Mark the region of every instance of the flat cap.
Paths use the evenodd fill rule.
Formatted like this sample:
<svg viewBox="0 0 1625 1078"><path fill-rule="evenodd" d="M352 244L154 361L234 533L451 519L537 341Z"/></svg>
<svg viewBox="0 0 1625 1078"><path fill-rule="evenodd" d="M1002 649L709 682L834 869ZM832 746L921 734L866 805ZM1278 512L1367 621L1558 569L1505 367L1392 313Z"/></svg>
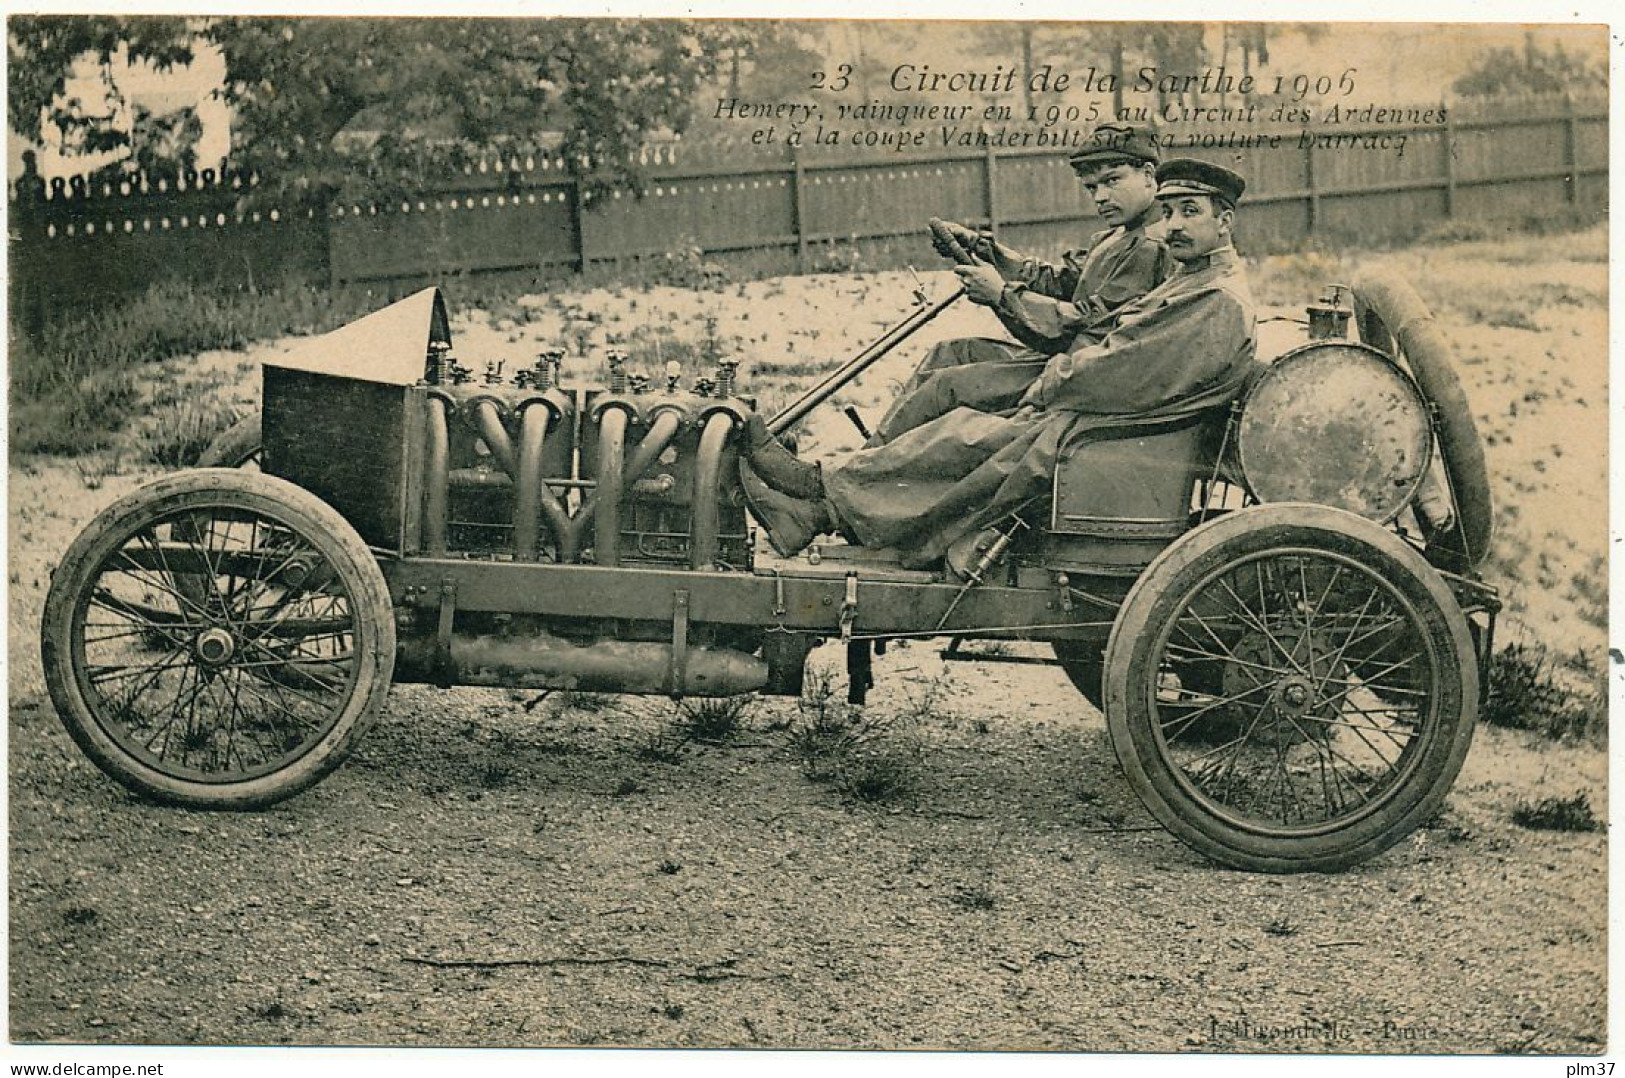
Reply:
<svg viewBox="0 0 1625 1078"><path fill-rule="evenodd" d="M1241 198L1246 186L1245 180L1238 174L1221 166L1204 161L1187 158L1178 158L1162 163L1157 170L1158 189L1155 196L1160 199L1188 195L1207 195L1215 197L1233 207Z"/></svg>
<svg viewBox="0 0 1625 1078"><path fill-rule="evenodd" d="M1114 123L1100 125L1092 132L1086 144L1069 156L1069 164L1075 169L1092 167L1124 161L1135 163L1158 163L1162 157L1154 131L1146 127L1127 124Z"/></svg>

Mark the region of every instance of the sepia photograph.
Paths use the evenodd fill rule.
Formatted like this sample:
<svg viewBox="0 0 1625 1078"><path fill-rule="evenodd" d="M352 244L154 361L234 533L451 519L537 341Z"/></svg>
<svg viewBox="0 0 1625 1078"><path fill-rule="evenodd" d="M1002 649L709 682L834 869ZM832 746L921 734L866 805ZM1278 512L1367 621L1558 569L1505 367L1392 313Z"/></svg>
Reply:
<svg viewBox="0 0 1625 1078"><path fill-rule="evenodd" d="M682 1049L1173 1054L1175 1065L1239 1056L1532 1056L1589 1067L1608 1051L1609 27L1581 22L1155 21L453 16L11 14L7 16L8 1051L29 1062L207 1060L208 1048Z"/></svg>

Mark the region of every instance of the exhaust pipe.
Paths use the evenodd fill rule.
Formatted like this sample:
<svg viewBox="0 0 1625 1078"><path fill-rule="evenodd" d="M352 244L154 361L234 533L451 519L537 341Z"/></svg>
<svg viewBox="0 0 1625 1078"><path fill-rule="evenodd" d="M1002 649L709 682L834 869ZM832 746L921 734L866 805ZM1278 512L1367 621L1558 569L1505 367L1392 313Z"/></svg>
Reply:
<svg viewBox="0 0 1625 1078"><path fill-rule="evenodd" d="M730 411L718 410L706 418L697 453L692 501L692 519L690 537L690 568L697 570L714 569L718 549L720 525L720 486L723 454L737 419Z"/></svg>
<svg viewBox="0 0 1625 1078"><path fill-rule="evenodd" d="M473 412L476 430L496 460L507 474L516 479L518 468L512 443L494 401L487 397L473 401Z"/></svg>
<svg viewBox="0 0 1625 1078"><path fill-rule="evenodd" d="M680 428L682 417L681 410L674 405L657 409L650 428L626 462L622 472L622 488L630 487L634 490L653 490L663 492L664 487L647 487L642 484L641 476L665 449ZM601 497L601 489L596 489L585 500L573 520L574 527L580 529L595 517Z"/></svg>
<svg viewBox="0 0 1625 1078"><path fill-rule="evenodd" d="M430 556L444 556L447 551L447 532L449 512L449 401L440 395L431 395L428 399L428 423L426 457L427 472L422 531L424 549Z"/></svg>
<svg viewBox="0 0 1625 1078"><path fill-rule="evenodd" d="M601 566L617 566L619 562L620 511L623 492L625 453L625 435L629 419L629 409L622 405L613 405L604 409L600 423L598 452L599 462L596 493L597 503L594 542L594 564Z"/></svg>

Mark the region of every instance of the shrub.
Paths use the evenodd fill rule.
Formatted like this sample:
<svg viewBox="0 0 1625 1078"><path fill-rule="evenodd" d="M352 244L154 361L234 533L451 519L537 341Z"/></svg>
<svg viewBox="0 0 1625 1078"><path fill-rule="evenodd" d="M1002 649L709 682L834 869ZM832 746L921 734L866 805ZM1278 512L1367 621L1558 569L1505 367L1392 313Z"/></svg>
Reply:
<svg viewBox="0 0 1625 1078"><path fill-rule="evenodd" d="M1547 650L1540 645L1512 644L1498 652L1491 660L1487 698L1481 710L1481 719L1488 725L1532 731L1553 739L1590 739L1599 741L1606 737L1607 703L1602 691L1577 691L1557 677Z"/></svg>
<svg viewBox="0 0 1625 1078"><path fill-rule="evenodd" d="M1600 825L1584 792L1578 792L1570 798L1547 797L1535 802L1522 800L1512 809L1511 818L1514 823L1527 829L1569 832L1589 832L1598 830Z"/></svg>
<svg viewBox="0 0 1625 1078"><path fill-rule="evenodd" d="M192 402L160 408L155 414L154 425L142 438L142 452L146 459L153 463L172 468L192 467L216 437L237 422L239 415L234 409L218 406L205 406Z"/></svg>
<svg viewBox="0 0 1625 1078"><path fill-rule="evenodd" d="M891 802L905 798L914 792L918 784L918 762L915 755L899 747L889 746L846 752L839 761L834 775L836 788L856 800L871 803Z"/></svg>
<svg viewBox="0 0 1625 1078"><path fill-rule="evenodd" d="M682 702L678 722L680 730L688 740L717 744L727 741L743 728L743 719L752 702L751 696L741 695L725 698L703 699L696 703Z"/></svg>
<svg viewBox="0 0 1625 1078"><path fill-rule="evenodd" d="M800 716L790 726L788 747L800 760L804 772L812 781L829 783L845 795L864 802L886 802L906 797L914 791L918 780L918 749L897 739L896 721L901 716L848 707L837 701L831 677L822 671L809 674L799 705Z"/></svg>

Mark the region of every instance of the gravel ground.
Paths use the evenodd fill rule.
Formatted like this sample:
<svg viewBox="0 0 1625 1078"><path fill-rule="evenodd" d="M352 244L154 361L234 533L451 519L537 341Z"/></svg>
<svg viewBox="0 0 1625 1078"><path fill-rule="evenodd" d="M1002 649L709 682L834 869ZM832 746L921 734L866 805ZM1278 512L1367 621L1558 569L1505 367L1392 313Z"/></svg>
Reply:
<svg viewBox="0 0 1625 1078"><path fill-rule="evenodd" d="M1606 752L1482 728L1442 819L1393 851L1340 876L1266 877L1219 870L1157 828L1120 777L1101 719L1052 668L942 663L929 644L895 647L879 664L872 713L892 720L886 741L914 781L905 795L870 804L809 778L789 745L794 701L757 701L734 738L654 758L648 750L681 716L668 701L401 687L351 761L311 792L265 812L219 816L157 807L131 798L78 754L53 713L38 678L37 619L50 564L91 513L153 473L105 459L13 462L11 474L10 1037L22 1042L571 1045L1598 1054L1606 1041L1606 834L1527 831L1509 822L1518 801L1583 792L1606 819ZM1508 632L1600 655L1603 634L1575 597L1606 544L1597 510L1607 459L1581 451L1604 401L1603 259L1590 259L1590 233L1565 245L1479 244L1395 256L1401 269L1472 292L1475 273L1504 282L1507 268L1572 295L1498 328L1445 295L1431 295L1459 345L1506 515L1493 573L1513 601ZM868 323L810 330L788 312L830 310L860 294L899 292L892 277L791 279L739 287L723 332L840 355L874 334ZM611 325L630 297L686 326L705 299L665 289L629 296L600 290L574 299ZM458 324L465 356L553 331L554 305L523 329ZM233 354L171 369L244 371L232 393L252 397L251 367ZM896 371L875 373L849 395L866 409L887 395ZM852 440L834 419L813 430L814 453ZM929 339L988 329L957 309ZM1288 277L1302 269L1274 259L1256 277Z"/></svg>

